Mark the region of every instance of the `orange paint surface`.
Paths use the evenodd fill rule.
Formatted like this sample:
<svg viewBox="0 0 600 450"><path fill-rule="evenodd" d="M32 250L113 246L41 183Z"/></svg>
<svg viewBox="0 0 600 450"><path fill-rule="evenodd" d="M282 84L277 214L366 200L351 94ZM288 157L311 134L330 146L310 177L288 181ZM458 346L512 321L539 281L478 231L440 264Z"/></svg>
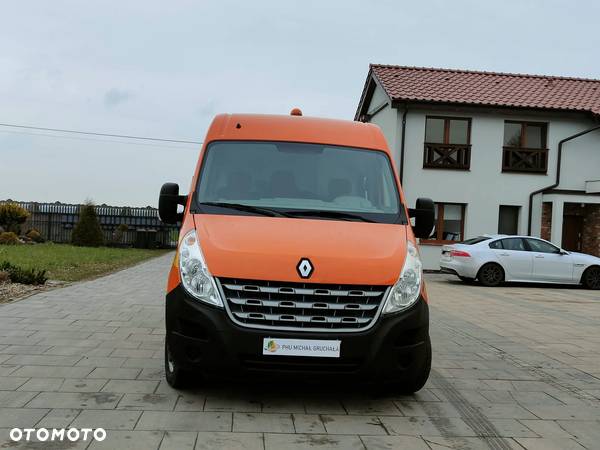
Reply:
<svg viewBox="0 0 600 450"><path fill-rule="evenodd" d="M191 229L196 228L202 250L210 272L214 276L299 282L303 281L295 269L301 257L309 258L315 268L308 282L322 283L391 285L396 282L405 259L407 239L415 242L411 226L328 220L299 219L257 216L213 215L189 215L191 194L185 209L185 216L180 235L180 239ZM393 167L393 159L380 129L375 125L356 122L298 116L248 115L217 115L210 127L201 150L191 186L195 186L206 146L212 141L227 140L257 140L317 143L377 150L387 153ZM167 291L173 290L180 282L178 270L174 264L169 275ZM401 203L406 204L401 188L399 188ZM400 187L395 167L396 184Z"/></svg>
<svg viewBox="0 0 600 450"><path fill-rule="evenodd" d="M406 255L406 226L401 225L325 220L318 220L253 216L208 215L194 215L200 243L210 272L213 276L250 279L264 279L281 281L304 282L295 269L301 257L309 258L312 263L314 270L308 282L317 283L364 284L375 285L392 285L397 281Z"/></svg>

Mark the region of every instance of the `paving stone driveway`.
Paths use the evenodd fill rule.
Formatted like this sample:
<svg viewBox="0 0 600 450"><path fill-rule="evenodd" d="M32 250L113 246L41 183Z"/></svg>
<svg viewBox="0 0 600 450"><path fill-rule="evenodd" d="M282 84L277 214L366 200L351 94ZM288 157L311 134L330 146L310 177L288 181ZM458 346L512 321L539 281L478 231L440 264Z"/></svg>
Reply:
<svg viewBox="0 0 600 450"><path fill-rule="evenodd" d="M26 447L8 439L11 427L104 427L108 435L104 442L53 443L42 448L239 449L384 449L490 448L495 449L563 449L600 448L600 293L578 289L523 287L486 288L464 285L448 276L428 275L431 304L434 369L426 388L413 396L372 397L361 388L323 388L312 386L256 386L221 384L177 393L163 381L163 289L172 256L168 255L103 278L44 293L0 307L0 448Z"/></svg>

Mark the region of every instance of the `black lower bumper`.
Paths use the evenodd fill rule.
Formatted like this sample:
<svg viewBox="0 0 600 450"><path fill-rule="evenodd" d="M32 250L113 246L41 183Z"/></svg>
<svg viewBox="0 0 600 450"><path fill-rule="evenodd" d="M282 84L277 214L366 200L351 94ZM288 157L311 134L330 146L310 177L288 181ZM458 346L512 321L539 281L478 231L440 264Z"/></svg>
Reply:
<svg viewBox="0 0 600 450"><path fill-rule="evenodd" d="M363 380L383 380L396 381L417 376L427 363L429 340L428 327L429 323L427 303L421 298L408 310L389 316L380 317L375 325L366 331L353 333L317 332L306 331L298 332L252 329L239 326L231 321L225 310L203 304L187 295L181 285L166 295L166 330L173 359L181 368L198 370L206 376L244 378L256 376L264 379L298 377L304 379L314 376L319 378L342 375ZM264 337L299 339L341 339L340 358L335 358L262 355Z"/></svg>

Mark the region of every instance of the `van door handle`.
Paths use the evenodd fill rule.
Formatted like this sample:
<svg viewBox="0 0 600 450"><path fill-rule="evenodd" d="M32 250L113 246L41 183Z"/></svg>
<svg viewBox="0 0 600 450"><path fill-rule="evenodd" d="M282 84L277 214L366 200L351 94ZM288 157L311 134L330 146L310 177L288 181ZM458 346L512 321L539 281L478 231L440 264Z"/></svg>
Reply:
<svg viewBox="0 0 600 450"><path fill-rule="evenodd" d="M545 257L541 255L535 255L535 258L542 259Z"/></svg>
<svg viewBox="0 0 600 450"><path fill-rule="evenodd" d="M509 256L509 254L507 253L501 253L498 255L503 256Z"/></svg>

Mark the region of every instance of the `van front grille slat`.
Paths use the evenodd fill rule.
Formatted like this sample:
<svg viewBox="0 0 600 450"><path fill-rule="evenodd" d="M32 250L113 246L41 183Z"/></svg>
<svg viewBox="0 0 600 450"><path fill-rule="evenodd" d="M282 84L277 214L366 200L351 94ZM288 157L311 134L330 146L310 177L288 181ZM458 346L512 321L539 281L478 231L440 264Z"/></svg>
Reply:
<svg viewBox="0 0 600 450"><path fill-rule="evenodd" d="M385 286L355 285L332 285L312 283L300 283L222 278L217 280L226 301L227 312L232 320L239 325L255 328L317 331L361 331L370 327L377 320L389 287Z"/></svg>

